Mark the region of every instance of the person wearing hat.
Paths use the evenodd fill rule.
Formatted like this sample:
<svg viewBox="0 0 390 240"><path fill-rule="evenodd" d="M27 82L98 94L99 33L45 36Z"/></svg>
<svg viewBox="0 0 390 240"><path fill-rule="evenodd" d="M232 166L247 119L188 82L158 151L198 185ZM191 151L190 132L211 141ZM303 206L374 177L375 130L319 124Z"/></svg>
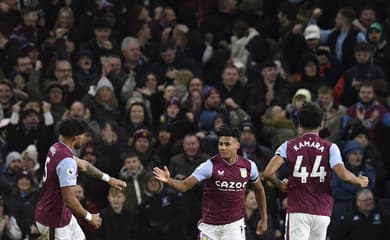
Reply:
<svg viewBox="0 0 390 240"><path fill-rule="evenodd" d="M100 58L112 54L118 54L120 53L119 49L119 45L112 39L111 35L112 31L112 27L108 21L104 18L100 17L96 17L93 22L93 27L94 37L81 46L81 49L88 49L93 55L93 62L98 63L100 62Z"/></svg>
<svg viewBox="0 0 390 240"><path fill-rule="evenodd" d="M387 79L389 79L390 73L390 47L387 41L386 40L386 36L383 25L382 24L378 22L374 22L368 26L366 34L367 41L373 48L374 54L373 58L373 62L379 66L385 71Z"/></svg>
<svg viewBox="0 0 390 240"><path fill-rule="evenodd" d="M36 236L40 233L35 225L34 215L39 196L39 192L37 188L36 183L33 176L27 171L21 171L16 177L16 184L13 190L14 190L9 199L8 199L10 210L11 215L15 216L15 217L22 232L23 237L30 236Z"/></svg>
<svg viewBox="0 0 390 240"><path fill-rule="evenodd" d="M23 170L28 172L34 179L35 182L38 182L38 176L40 179L40 177L37 173L40 168L40 164L38 162L38 154L36 146L33 144L32 144L28 146L27 147L21 154L22 156L22 162Z"/></svg>
<svg viewBox="0 0 390 240"><path fill-rule="evenodd" d="M283 107L289 103L291 95L289 91L290 87L287 81L281 78L278 73L275 62L271 59L267 59L261 63L261 78L255 80L249 83L247 87L248 91L248 94L245 108L247 112L257 125L260 121L261 117L269 106L277 104Z"/></svg>
<svg viewBox="0 0 390 240"><path fill-rule="evenodd" d="M82 92L86 92L88 91L88 87L93 84L96 79L99 79L100 73L99 69L96 62L95 61L93 54L90 49L81 49L75 54L74 58L74 62L73 60L75 66L74 73L75 80L80 84L78 85L82 88Z"/></svg>
<svg viewBox="0 0 390 240"><path fill-rule="evenodd" d="M387 95L387 91L388 85L385 74L382 68L372 62L374 52L372 46L367 43L360 43L356 45L354 52L354 57L356 61L355 65L345 71L344 78L340 78L335 87L334 87L336 99L340 101L340 103L346 106L349 106L355 103L358 99L358 92L360 85L364 82L370 82L374 84L377 95L383 98Z"/></svg>
<svg viewBox="0 0 390 240"><path fill-rule="evenodd" d="M21 152L25 150L29 145L34 144L37 146L38 154L38 162L43 167L47 150L54 140L54 122L49 103L43 102L42 109L39 101L31 100L24 104L23 111L20 103L18 103L13 106L13 111L10 122L8 126L6 139L10 150Z"/></svg>
<svg viewBox="0 0 390 240"><path fill-rule="evenodd" d="M376 177L376 183L374 191L376 195L380 196L386 192L385 187L386 189L386 181L387 171L385 163L381 153L377 146L373 143L371 139L369 139L368 130L364 127L362 123L358 123L354 124L344 130L347 132L347 140L353 140L361 144L364 148L364 162L375 169Z"/></svg>
<svg viewBox="0 0 390 240"><path fill-rule="evenodd" d="M148 240L159 239L163 240L178 239L186 239L186 225L185 223L188 217L188 212L182 207L186 207L183 194L173 190L160 181L153 175L152 171L148 171L145 177L144 190L145 198L138 209L139 229L139 234L142 239Z"/></svg>
<svg viewBox="0 0 390 240"><path fill-rule="evenodd" d="M201 95L202 99L203 106L200 111L199 122L200 124L200 128L205 131L209 131L213 129L214 124L214 120L217 114L222 112L221 109L221 102L220 95L217 89L214 87L207 85L203 87Z"/></svg>
<svg viewBox="0 0 390 240"><path fill-rule="evenodd" d="M160 123L165 125L171 129L176 129L172 133L172 139L176 142L180 142L186 134L197 129L197 122L193 113L184 109L181 105L180 99L175 96L170 99L166 104L166 108L160 119Z"/></svg>
<svg viewBox="0 0 390 240"><path fill-rule="evenodd" d="M346 143L342 151L343 159L346 168L350 171L356 176L361 176L359 175L367 176L369 180L368 188L373 191L376 181L376 174L374 168L366 164L363 157L365 149L359 142L352 140ZM353 203L355 196L359 189L358 186L347 183L342 182L340 178L334 174L332 175L331 184L332 190L334 197L334 205L333 210L332 219L335 224L341 219L341 216L343 216L352 210Z"/></svg>
<svg viewBox="0 0 390 240"><path fill-rule="evenodd" d="M160 159L156 152L154 144L155 144L155 138L151 131L145 128L141 128L134 132L133 136L129 139L129 143L130 151L135 152L140 159L142 164L146 169L150 169L155 166L162 166L163 164Z"/></svg>
<svg viewBox="0 0 390 240"><path fill-rule="evenodd" d="M118 102L114 92L114 88L112 84L108 78L104 76L102 76L97 83L93 93L91 91L84 97L83 102L85 102L91 113L91 119L95 120L101 124L107 121L113 121L119 124L120 118L120 114Z"/></svg>
<svg viewBox="0 0 390 240"><path fill-rule="evenodd" d="M240 148L238 154L248 159L251 159L256 165L258 169L261 176L267 164L274 154L271 149L265 146L260 144L256 137L256 130L255 126L252 121L246 120L241 122L240 127L240 133L239 137L240 143ZM277 209L273 207L269 207L271 208L267 208L268 214L268 228L266 232L263 236L264 239L273 239L276 235L281 233L280 224L276 224L279 218L279 213ZM263 182L264 189L267 196L267 206L271 206L277 201L276 196L270 193L271 189ZM254 207L255 212L258 217L251 219L256 223L259 219L259 215L257 207L257 203ZM254 232L255 234L256 224L254 226Z"/></svg>
<svg viewBox="0 0 390 240"><path fill-rule="evenodd" d="M84 189L85 196L89 199L93 199L93 201L100 210L102 208L108 205L106 194L108 191L109 187L106 183L101 181L97 181L93 178L92 178L82 173L79 177L79 183L81 183ZM97 146L91 143L92 142L87 142L82 148L80 153L80 157L88 162L97 168L111 175L110 168L110 163L107 158L103 158L100 152L101 146Z"/></svg>
<svg viewBox="0 0 390 240"><path fill-rule="evenodd" d="M48 102L51 106L51 111L54 118L54 121L57 122L62 119L62 118L64 114L67 110L67 108L65 104L66 100L66 91L64 87L64 86L57 82L52 82L48 84L46 91L46 98Z"/></svg>
<svg viewBox="0 0 390 240"><path fill-rule="evenodd" d="M9 153L8 153L6 157L6 161L4 163L3 168L3 172L0 176L0 187L4 193L8 194L11 193L12 188L16 185L16 177L22 170L22 157L19 152L13 151Z"/></svg>
<svg viewBox="0 0 390 240"><path fill-rule="evenodd" d="M256 136L256 128L254 124L251 120L243 120L240 125L240 137L239 135L240 143L240 147L239 154L255 162L260 172L264 171L265 167L270 159L272 158L273 154L272 150L265 146L260 144Z"/></svg>
<svg viewBox="0 0 390 240"><path fill-rule="evenodd" d="M340 8L336 15L335 21L335 25L333 29L325 30L321 30L320 42L327 43L331 51L336 57L343 65L344 69L347 69L354 65L355 60L353 55L354 49L358 43L366 42L365 34L357 30L353 26L353 22L356 18L356 12L351 8ZM313 10L312 17L310 21L316 23L317 19L322 15L322 10L317 8Z"/></svg>

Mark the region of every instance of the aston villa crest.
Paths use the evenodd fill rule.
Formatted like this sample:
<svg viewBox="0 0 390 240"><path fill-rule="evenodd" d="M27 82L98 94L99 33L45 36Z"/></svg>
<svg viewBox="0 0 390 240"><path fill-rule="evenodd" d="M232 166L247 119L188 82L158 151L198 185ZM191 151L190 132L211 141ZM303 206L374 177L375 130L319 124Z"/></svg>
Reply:
<svg viewBox="0 0 390 240"><path fill-rule="evenodd" d="M248 177L247 176L247 169L245 168L240 168L241 177L244 178Z"/></svg>

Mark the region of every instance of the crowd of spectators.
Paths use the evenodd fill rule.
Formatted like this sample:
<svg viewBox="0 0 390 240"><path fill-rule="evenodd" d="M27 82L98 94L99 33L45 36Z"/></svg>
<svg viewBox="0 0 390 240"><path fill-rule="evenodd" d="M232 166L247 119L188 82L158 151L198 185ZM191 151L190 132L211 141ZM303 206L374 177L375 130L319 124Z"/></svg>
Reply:
<svg viewBox="0 0 390 240"><path fill-rule="evenodd" d="M385 0L185 0L83 0L0 0L0 239L40 239L34 220L34 213L44 173L46 156L49 146L58 140L57 125L61 119L72 117L85 119L89 126L86 143L74 153L106 172L127 182L127 187L123 192L108 188L106 184L81 175L76 196L87 210L93 213L100 212L103 219L103 226L97 232L83 219L78 219L89 240L128 239L194 240L197 233L196 226L200 216L201 184L187 193L179 193L161 183L152 176L151 168L167 166L176 179L187 178L198 165L217 153L217 131L225 124L240 129L241 155L253 160L262 173L278 145L299 134L297 114L305 102L315 102L326 112L320 136L339 144L345 165L352 173L366 175L370 181L369 188L361 190L332 176L332 189L335 201L329 233L329 239L389 239L390 187L390 106L389 84L390 75L390 2ZM264 182L268 207L268 231L262 239L254 233L259 216L253 191L247 191L244 209L248 240L283 239L286 196L278 191L268 182ZM278 173L285 176L285 168Z"/></svg>

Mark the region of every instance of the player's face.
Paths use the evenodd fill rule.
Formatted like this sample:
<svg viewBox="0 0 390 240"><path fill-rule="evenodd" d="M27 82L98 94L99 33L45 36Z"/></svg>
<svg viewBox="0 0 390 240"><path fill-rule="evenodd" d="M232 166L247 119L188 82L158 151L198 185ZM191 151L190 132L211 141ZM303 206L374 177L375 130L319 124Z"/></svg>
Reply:
<svg viewBox="0 0 390 240"><path fill-rule="evenodd" d="M218 149L220 154L223 159L234 161L237 155L237 150L239 149L240 145L236 138L229 136L221 136L219 139L218 145Z"/></svg>

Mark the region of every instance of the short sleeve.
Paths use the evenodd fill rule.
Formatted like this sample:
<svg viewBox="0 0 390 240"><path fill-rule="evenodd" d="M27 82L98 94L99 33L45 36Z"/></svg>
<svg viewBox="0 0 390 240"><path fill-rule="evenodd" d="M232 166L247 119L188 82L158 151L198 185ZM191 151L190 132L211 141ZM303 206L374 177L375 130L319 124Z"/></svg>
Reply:
<svg viewBox="0 0 390 240"><path fill-rule="evenodd" d="M74 186L77 185L77 162L72 158L65 158L57 165L56 170L60 187Z"/></svg>
<svg viewBox="0 0 390 240"><path fill-rule="evenodd" d="M341 163L342 164L343 164L342 157L339 149L337 145L333 143L330 148L330 154L329 163L331 168L332 168L336 165Z"/></svg>
<svg viewBox="0 0 390 240"><path fill-rule="evenodd" d="M259 173L258 169L256 165L253 161L249 160L251 164L251 168L250 177L249 181L253 183L254 183L255 181L256 183L259 178Z"/></svg>
<svg viewBox="0 0 390 240"><path fill-rule="evenodd" d="M211 177L212 175L213 163L210 161L212 160L208 160L198 166L194 171L192 174L192 176L193 176L200 182Z"/></svg>
<svg viewBox="0 0 390 240"><path fill-rule="evenodd" d="M285 159L287 158L287 141L286 141L278 147L275 153L275 154L280 156Z"/></svg>

